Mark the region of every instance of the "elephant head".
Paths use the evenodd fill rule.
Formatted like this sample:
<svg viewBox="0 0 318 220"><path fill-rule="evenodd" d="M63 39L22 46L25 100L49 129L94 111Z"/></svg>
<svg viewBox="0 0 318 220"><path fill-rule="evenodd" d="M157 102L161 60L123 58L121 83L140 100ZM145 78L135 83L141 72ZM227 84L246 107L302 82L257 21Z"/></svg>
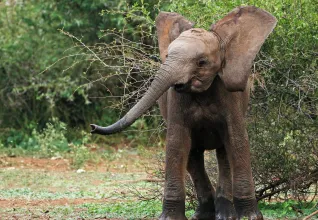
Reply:
<svg viewBox="0 0 318 220"><path fill-rule="evenodd" d="M193 23L188 21L180 15L175 13L171 13L161 12L156 19L156 25L158 37L160 55L163 63L148 90L138 103L122 118L114 124L107 127L102 127L95 125L91 125L92 129L92 133L105 134L105 135L118 132L129 126L139 117L152 106L153 106L163 93L172 87L178 92L202 92L208 89L216 76L220 77L226 89L231 92L240 91L244 91L249 75L253 60L267 37L276 25L276 19L272 15L265 11L252 6L240 7L235 9L222 19L212 26L210 31L198 28L193 28Z"/></svg>

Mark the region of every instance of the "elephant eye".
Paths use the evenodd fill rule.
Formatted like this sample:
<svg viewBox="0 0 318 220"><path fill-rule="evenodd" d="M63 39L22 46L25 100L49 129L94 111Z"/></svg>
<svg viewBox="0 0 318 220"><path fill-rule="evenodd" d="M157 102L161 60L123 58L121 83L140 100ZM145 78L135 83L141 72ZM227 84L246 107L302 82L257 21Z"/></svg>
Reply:
<svg viewBox="0 0 318 220"><path fill-rule="evenodd" d="M203 58L199 59L199 61L197 63L198 67L202 67L206 65L207 64L207 60L204 58Z"/></svg>

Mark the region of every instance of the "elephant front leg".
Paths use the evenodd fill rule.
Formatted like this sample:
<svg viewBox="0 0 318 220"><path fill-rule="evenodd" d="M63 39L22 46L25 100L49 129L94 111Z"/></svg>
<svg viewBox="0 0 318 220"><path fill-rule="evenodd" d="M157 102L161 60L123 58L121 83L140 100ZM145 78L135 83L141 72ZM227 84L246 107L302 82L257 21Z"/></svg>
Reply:
<svg viewBox="0 0 318 220"><path fill-rule="evenodd" d="M171 219L179 220L186 219L185 214L185 182L184 184L187 163L191 140L190 137L190 132L185 128L177 125L169 126L168 124L167 137L166 155L165 172L165 186L164 191L163 210L160 219Z"/></svg>
<svg viewBox="0 0 318 220"><path fill-rule="evenodd" d="M242 120L229 121L228 137L226 142L226 149L232 172L233 188L233 203L239 219L246 217L252 220L261 220L264 218L258 208L256 199L255 194L255 189L253 180L251 167L250 152L247 132L245 126L243 118Z"/></svg>

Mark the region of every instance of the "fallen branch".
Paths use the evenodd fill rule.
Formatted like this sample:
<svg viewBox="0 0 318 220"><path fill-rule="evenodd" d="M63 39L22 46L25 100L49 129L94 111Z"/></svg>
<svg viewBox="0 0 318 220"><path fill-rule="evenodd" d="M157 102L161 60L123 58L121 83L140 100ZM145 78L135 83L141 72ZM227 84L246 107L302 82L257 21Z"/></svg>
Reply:
<svg viewBox="0 0 318 220"><path fill-rule="evenodd" d="M130 180L126 180L116 181L117 185L119 183L131 183L146 182L164 182L164 179L156 179L146 178L142 178L144 179Z"/></svg>
<svg viewBox="0 0 318 220"><path fill-rule="evenodd" d="M312 213L304 218L303 219L303 220L307 220L311 219L314 215L318 214L318 210L316 210L316 211Z"/></svg>

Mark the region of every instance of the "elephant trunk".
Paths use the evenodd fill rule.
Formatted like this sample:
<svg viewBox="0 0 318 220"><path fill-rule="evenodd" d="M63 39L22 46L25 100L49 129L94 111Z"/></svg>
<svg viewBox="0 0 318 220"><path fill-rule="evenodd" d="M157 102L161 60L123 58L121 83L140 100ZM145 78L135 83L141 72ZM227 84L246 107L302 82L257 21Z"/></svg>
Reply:
<svg viewBox="0 0 318 220"><path fill-rule="evenodd" d="M169 89L169 87L173 85L178 79L175 73L174 75L172 69L168 64L163 64L151 84L149 88L145 94L137 103L134 107L127 112L125 116L115 123L111 125L106 127L102 127L91 123L91 129L92 127L91 133L106 135L113 134L119 132L123 130L129 126L136 120L151 107L153 106L163 93Z"/></svg>

